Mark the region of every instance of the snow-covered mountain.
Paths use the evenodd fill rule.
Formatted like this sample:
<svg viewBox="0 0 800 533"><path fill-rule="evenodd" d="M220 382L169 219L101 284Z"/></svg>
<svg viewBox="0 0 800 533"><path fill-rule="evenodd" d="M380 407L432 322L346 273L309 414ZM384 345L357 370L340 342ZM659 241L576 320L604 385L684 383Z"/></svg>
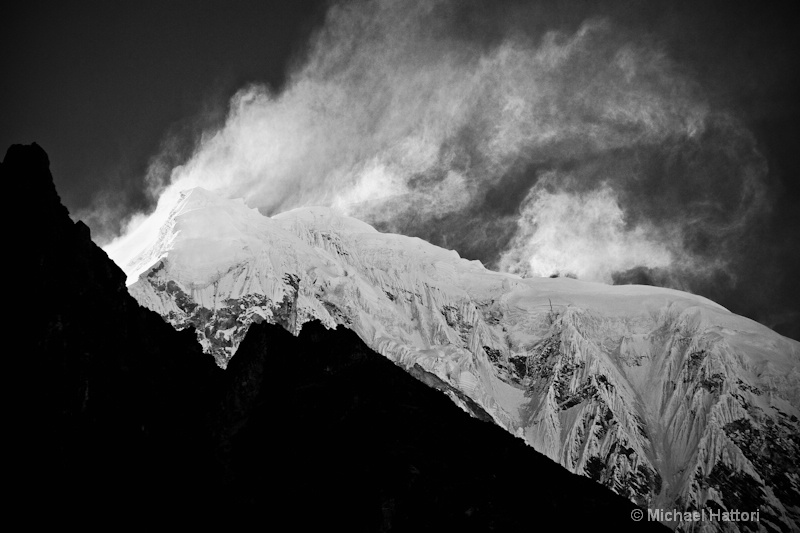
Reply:
<svg viewBox="0 0 800 533"><path fill-rule="evenodd" d="M246 206L242 200L227 200L199 187L182 193L155 242L149 243L129 265L120 265L137 280L128 289L140 303L160 314L178 329L193 326L204 349L225 367L252 322L275 321L296 334L308 320L317 319L331 328L340 323L355 331L371 348L413 372L422 370L443 380L436 385L466 410L476 401L496 422L569 470L587 476L645 507L684 510L712 508L760 512L759 524L732 523L725 526L797 530L800 514L800 344L699 296L668 289L642 286L610 286L564 278L523 278L487 270L480 264L416 238L380 233L367 224L320 207L298 209L269 218ZM686 530L718 529L721 523L671 523Z"/></svg>

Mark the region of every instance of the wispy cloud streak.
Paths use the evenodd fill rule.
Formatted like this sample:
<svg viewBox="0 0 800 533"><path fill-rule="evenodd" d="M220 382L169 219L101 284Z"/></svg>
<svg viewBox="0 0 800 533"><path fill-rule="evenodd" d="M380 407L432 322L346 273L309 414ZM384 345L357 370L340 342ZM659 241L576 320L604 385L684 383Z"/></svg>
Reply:
<svg viewBox="0 0 800 533"><path fill-rule="evenodd" d="M766 164L748 130L728 111L714 108L696 81L655 42L604 19L587 19L576 31L535 33L510 25L491 38L464 27L463 2L378 0L333 5L306 58L278 94L258 85L244 88L233 97L225 125L200 137L193 156L167 173L162 164L172 158L158 157L149 183L153 197L161 198L154 213L133 218L124 233L105 248L122 266L155 232L179 190L199 185L245 201L268 215L302 205L327 205L376 225L379 229L419 236L501 269L528 275L571 273L585 279L611 282L617 274L637 268L660 269L672 285L690 289L695 280L729 271L729 259L739 252L741 237L767 209Z"/></svg>

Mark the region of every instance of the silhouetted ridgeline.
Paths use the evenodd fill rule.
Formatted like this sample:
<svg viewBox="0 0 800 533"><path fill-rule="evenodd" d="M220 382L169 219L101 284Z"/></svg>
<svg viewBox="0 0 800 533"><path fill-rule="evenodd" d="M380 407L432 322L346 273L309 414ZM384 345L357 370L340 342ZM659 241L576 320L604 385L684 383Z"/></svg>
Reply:
<svg viewBox="0 0 800 533"><path fill-rule="evenodd" d="M36 144L10 147L1 168L3 182L11 189L7 202L30 206L29 212L8 222L11 244L7 262L13 320L6 330L17 346L6 352L7 439L11 444L7 482L14 496L6 507L31 524L106 521L112 525L153 517L195 522L212 518L255 518L260 524L291 530L339 528L349 531L495 530L530 531L604 526L624 530L659 529L655 524L631 522L632 504L587 479L569 473L495 425L475 419L458 409L444 394L424 384L365 346L351 330L327 330L317 323L306 324L298 338L273 324L253 326L226 371L219 370L196 342L193 331L176 332L156 314L141 308L126 291L124 274L91 242L87 226L71 221L54 188L45 152Z"/></svg>
<svg viewBox="0 0 800 533"><path fill-rule="evenodd" d="M18 217L9 233L18 240L8 261L13 306L21 319L14 329L17 348L7 355L6 381L14 401L7 406L12 418L13 468L19 488L20 504L33 507L32 519L57 518L48 510L57 507L80 518L95 513L123 517L160 505L170 508L205 497L203 486L214 476L208 438L202 422L221 376L212 360L203 354L191 331L177 332L155 314L140 307L125 289L125 275L90 239L89 230L81 221L73 224L55 191L45 151L35 145L10 147L2 166L2 181L10 190L7 203L24 205L30 211Z"/></svg>

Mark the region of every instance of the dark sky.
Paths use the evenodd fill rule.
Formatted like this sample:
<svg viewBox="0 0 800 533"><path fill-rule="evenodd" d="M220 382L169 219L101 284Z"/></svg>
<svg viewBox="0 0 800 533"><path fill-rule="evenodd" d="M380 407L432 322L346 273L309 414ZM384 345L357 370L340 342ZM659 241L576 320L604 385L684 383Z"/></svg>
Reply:
<svg viewBox="0 0 800 533"><path fill-rule="evenodd" d="M324 19L324 2L307 0L234 2L193 0L123 2L19 2L14 9L3 8L0 68L4 78L0 88L0 146L37 141L48 152L59 193L70 210L86 207L96 191L110 188L117 194L125 194L132 205L143 206L144 198L140 196L140 180L166 133L203 126L223 118L227 99L242 85L260 81L277 88L283 83L288 64L301 55L309 34Z"/></svg>
<svg viewBox="0 0 800 533"><path fill-rule="evenodd" d="M98 195L113 195L132 212L149 207L141 183L149 164L169 138L175 165L190 154L196 132L219 125L225 116L228 99L241 87L257 81L279 91L292 64L302 63L309 36L323 23L327 3L305 0L230 2L172 0L152 2L21 2L14 8L5 7L1 21L0 146L37 141L49 154L56 185L65 204L73 213L90 207ZM689 288L797 339L800 335L800 285L794 281L800 269L800 73L797 60L800 47L800 25L792 2L740 1L554 1L544 2L464 0L463 39L493 40L512 30L534 35L550 30L575 31L588 17L601 16L612 20L617 27L658 43L700 85L712 104L743 121L769 165L770 214L746 233L750 249L738 250L735 259L735 282L701 282ZM491 264L497 244L474 250L474 233L461 235L465 248L458 251ZM617 280L661 284L658 272L645 270L618 274ZM459 235L441 236L410 230L436 243L458 247ZM469 226L461 217L453 217L455 228ZM495 233L485 238L496 243ZM494 216L487 207L482 215Z"/></svg>

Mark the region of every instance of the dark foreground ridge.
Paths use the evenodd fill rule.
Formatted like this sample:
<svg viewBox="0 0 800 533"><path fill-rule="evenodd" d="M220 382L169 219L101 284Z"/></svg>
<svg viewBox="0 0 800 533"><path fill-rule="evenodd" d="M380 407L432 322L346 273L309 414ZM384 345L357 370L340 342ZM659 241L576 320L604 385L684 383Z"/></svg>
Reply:
<svg viewBox="0 0 800 533"><path fill-rule="evenodd" d="M246 518L273 530L412 531L531 531L604 526L618 530L662 530L661 525L630 520L633 504L585 478L573 475L493 424L468 416L443 395L368 348L350 329L327 330L318 323L307 324L296 338L277 325L253 325L225 373L200 348L192 331L176 332L156 314L141 308L126 291L124 274L92 242L85 224L72 222L55 192L45 151L35 145L10 147L0 170L11 200L33 205L33 211L13 223L12 249L15 258L10 305L19 322L7 333L22 342L6 359L6 438L12 444L6 481L14 496L5 506L33 526L44 522L119 525L140 520L172 518L185 524L223 518L234 522Z"/></svg>

